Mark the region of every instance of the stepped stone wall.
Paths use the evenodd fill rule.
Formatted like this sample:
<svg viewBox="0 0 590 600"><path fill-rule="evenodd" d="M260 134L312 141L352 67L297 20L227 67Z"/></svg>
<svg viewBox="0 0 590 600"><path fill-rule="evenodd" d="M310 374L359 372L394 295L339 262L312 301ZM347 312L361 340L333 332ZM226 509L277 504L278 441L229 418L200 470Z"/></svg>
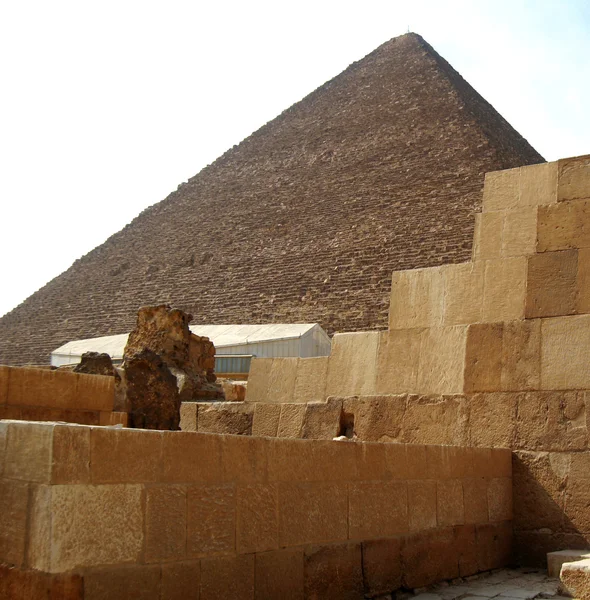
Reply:
<svg viewBox="0 0 590 600"><path fill-rule="evenodd" d="M319 322L329 333L386 328L391 271L462 262L470 258L474 221L486 172L543 162L543 158L417 34L410 34L391 40L303 99L182 185L165 200L145 210L136 219L0 320L0 364L47 363L50 351L71 340L131 331L139 306L167 303L195 315L195 323Z"/></svg>

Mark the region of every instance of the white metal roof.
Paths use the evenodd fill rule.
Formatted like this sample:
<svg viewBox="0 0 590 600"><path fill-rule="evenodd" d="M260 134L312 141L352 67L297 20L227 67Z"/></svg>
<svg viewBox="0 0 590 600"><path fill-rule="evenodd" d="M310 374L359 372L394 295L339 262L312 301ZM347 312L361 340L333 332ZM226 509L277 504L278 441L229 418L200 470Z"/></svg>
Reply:
<svg viewBox="0 0 590 600"><path fill-rule="evenodd" d="M228 325L200 325L190 326L190 330L196 335L208 337L214 344L217 349L230 346L243 345L268 341L292 339L302 337L317 326L323 332L319 324L302 324ZM116 335L71 341L54 350L51 354L60 355L70 355L79 356L88 351L104 352L109 354L114 359L122 358L129 333Z"/></svg>

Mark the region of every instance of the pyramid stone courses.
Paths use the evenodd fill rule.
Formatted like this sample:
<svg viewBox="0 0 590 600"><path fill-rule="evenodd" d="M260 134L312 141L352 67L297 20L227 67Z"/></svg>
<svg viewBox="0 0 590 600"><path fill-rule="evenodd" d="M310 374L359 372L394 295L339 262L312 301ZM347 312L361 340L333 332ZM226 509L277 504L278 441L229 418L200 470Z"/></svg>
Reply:
<svg viewBox="0 0 590 600"><path fill-rule="evenodd" d="M318 322L330 332L386 328L392 271L469 261L474 227L474 213L479 207L485 172L543 162L543 158L417 34L392 39L299 102L226 153L161 202L143 211L136 219L0 320L0 364L47 363L51 350L72 339L121 333L131 330L138 306L168 302L195 315L195 323Z"/></svg>

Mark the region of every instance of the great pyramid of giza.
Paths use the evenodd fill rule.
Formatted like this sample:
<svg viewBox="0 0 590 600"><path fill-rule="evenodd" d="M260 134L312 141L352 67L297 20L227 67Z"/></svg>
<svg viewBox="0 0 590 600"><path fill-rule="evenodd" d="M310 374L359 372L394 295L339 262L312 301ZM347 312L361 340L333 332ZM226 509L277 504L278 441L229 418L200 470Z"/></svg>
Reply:
<svg viewBox="0 0 590 600"><path fill-rule="evenodd" d="M479 210L485 172L538 163L545 160L418 34L409 34L390 40L303 99L230 150L159 203L148 208L122 230L82 258L0 320L0 364L48 363L50 351L70 340L125 332L132 329L139 306L166 302L194 314L194 323L319 322L328 332L376 329L386 326L391 273L395 270L462 262L470 259L475 212Z"/></svg>

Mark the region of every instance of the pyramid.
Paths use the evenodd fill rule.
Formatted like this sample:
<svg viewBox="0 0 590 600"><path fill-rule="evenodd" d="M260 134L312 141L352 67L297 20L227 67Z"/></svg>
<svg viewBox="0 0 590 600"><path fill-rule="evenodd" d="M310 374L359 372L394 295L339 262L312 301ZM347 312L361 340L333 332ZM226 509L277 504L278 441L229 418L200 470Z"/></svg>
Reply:
<svg viewBox="0 0 590 600"><path fill-rule="evenodd" d="M409 34L390 40L291 107L215 161L159 203L148 208L122 230L82 258L0 320L0 364L48 363L50 351L70 340L131 331L139 306L166 302L194 314L194 323L319 322L329 333L386 328L392 271L469 261L476 213L479 207L485 173L545 161L466 81L417 34Z"/></svg>

